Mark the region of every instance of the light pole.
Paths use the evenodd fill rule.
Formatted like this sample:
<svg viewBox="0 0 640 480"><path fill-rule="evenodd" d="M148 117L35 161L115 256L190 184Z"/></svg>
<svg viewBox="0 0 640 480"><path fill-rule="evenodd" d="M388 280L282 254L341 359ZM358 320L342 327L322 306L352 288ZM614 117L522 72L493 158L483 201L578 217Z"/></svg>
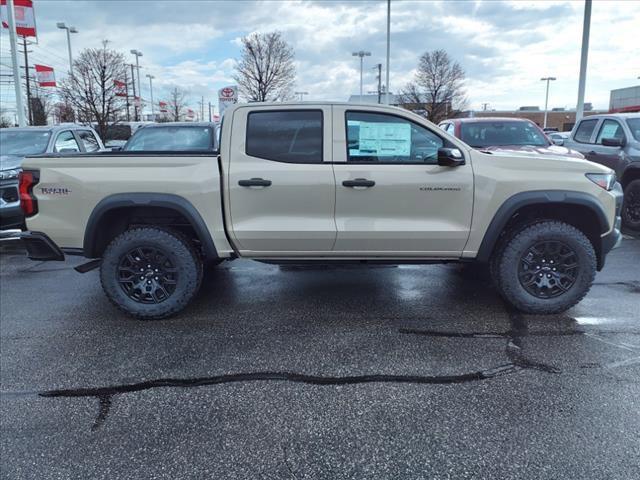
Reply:
<svg viewBox="0 0 640 480"><path fill-rule="evenodd" d="M387 27L386 50L386 66L385 70L386 78L385 104L389 105L390 101L389 94L390 89L389 85L390 79L390 31L391 1L392 0L387 0Z"/></svg>
<svg viewBox="0 0 640 480"><path fill-rule="evenodd" d="M590 32L591 4L591 0L585 0L584 16L583 21L583 29L581 55L578 94L578 100L576 110L576 117L575 122L577 125L583 115L584 109L584 100L586 81L586 74L588 55L589 36Z"/></svg>
<svg viewBox="0 0 640 480"><path fill-rule="evenodd" d="M300 102L304 101L303 100L303 96L305 95L308 95L308 92L302 91L298 91L300 92L294 92L295 95L299 95L300 97Z"/></svg>
<svg viewBox="0 0 640 480"><path fill-rule="evenodd" d="M17 55L17 42L15 13L13 0L8 0L7 5L7 11L9 31L12 65L13 79L16 101L16 109L18 124L21 127L26 126L25 112L24 111L21 85Z"/></svg>
<svg viewBox="0 0 640 480"><path fill-rule="evenodd" d="M69 72L72 74L73 67L72 52L70 36L71 33L78 33L77 29L73 26L67 27L64 22L57 22L57 28L66 30L68 48L69 64L70 68Z"/></svg>
<svg viewBox="0 0 640 480"><path fill-rule="evenodd" d="M557 77L546 77L539 79L542 81L546 81L546 91L545 104L544 115L543 128L547 128L547 121L548 105L549 87L550 81L555 81Z"/></svg>
<svg viewBox="0 0 640 480"><path fill-rule="evenodd" d="M149 78L150 91L151 109L153 120L154 121L155 121L154 102L153 95L153 91L152 80L156 77L150 74L148 74L145 76Z"/></svg>
<svg viewBox="0 0 640 480"><path fill-rule="evenodd" d="M363 90L363 58L366 56L371 56L371 52L360 50L360 51L352 53L352 56L356 56L360 58L360 102L362 102Z"/></svg>
<svg viewBox="0 0 640 480"><path fill-rule="evenodd" d="M139 57L143 56L143 53L135 49L133 49L129 52L134 55L135 55L136 59L137 84L138 91L138 95L141 97L140 74L139 69Z"/></svg>

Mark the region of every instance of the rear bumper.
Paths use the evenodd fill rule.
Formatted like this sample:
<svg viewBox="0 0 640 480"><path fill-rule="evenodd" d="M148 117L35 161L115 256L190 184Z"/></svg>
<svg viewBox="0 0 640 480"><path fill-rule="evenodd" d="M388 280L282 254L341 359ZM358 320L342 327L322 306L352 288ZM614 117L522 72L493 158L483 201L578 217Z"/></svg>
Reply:
<svg viewBox="0 0 640 480"><path fill-rule="evenodd" d="M26 232L0 232L0 240L20 240L23 244L27 252L27 257L32 260L41 261L64 261L65 257L61 249L44 233L38 232L24 231Z"/></svg>

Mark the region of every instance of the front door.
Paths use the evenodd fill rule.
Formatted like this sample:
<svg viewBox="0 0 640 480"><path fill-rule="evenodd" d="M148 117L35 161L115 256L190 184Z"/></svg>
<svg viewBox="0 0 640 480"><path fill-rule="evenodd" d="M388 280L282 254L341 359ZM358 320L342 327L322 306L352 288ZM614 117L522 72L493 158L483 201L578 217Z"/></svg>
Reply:
<svg viewBox="0 0 640 480"><path fill-rule="evenodd" d="M602 144L603 138L622 140L624 144L627 140L622 126L617 120L611 119L604 119L599 127L598 132L592 152L589 159L617 171L621 160L621 155L623 154L622 147L616 146L607 146Z"/></svg>
<svg viewBox="0 0 640 480"><path fill-rule="evenodd" d="M263 109L238 108L227 121L233 121L233 132L229 154L227 184L231 231L239 250L246 256L261 257L290 255L295 256L321 254L332 249L336 236L334 216L335 200L335 185L331 161L331 107L287 107Z"/></svg>
<svg viewBox="0 0 640 480"><path fill-rule="evenodd" d="M473 202L473 173L470 163L456 167L437 166L437 150L448 145L438 129L431 129L406 115L366 111L334 106L334 169L336 180L336 224L338 232L334 251L345 256L356 255L364 251L368 256L391 257L460 257L469 235Z"/></svg>

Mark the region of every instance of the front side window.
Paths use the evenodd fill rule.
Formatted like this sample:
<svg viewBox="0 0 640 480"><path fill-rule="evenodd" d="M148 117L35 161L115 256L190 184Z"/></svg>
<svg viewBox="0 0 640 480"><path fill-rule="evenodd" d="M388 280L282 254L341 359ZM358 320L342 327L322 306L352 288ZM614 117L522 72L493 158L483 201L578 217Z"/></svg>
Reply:
<svg viewBox="0 0 640 480"><path fill-rule="evenodd" d="M601 127L596 140L596 144L602 144L602 138L612 138L624 140L625 138L624 132L620 123L614 120L609 119L605 119Z"/></svg>
<svg viewBox="0 0 640 480"><path fill-rule="evenodd" d="M55 143L55 151L63 153L68 152L79 152L80 150L79 146L72 132L70 131L66 131L59 133Z"/></svg>
<svg viewBox="0 0 640 480"><path fill-rule="evenodd" d="M591 119L589 120L583 120L578 127L575 134L574 138L576 142L585 143L589 143L594 129L598 121L597 119Z"/></svg>
<svg viewBox="0 0 640 480"><path fill-rule="evenodd" d="M166 151L201 152L214 150L214 136L212 127L192 126L153 126L139 129L130 139L122 150L127 151Z"/></svg>
<svg viewBox="0 0 640 480"><path fill-rule="evenodd" d="M296 163L321 163L323 154L322 112L318 110L292 110L290 111L259 111L249 113L247 123L246 146L246 155L276 161Z"/></svg>
<svg viewBox="0 0 640 480"><path fill-rule="evenodd" d="M94 152L99 150L100 148L99 144L93 133L90 131L83 130L78 132L80 139L84 146L86 152Z"/></svg>
<svg viewBox="0 0 640 480"><path fill-rule="evenodd" d="M420 163L433 164L437 163L437 150L445 145L443 139L429 130L404 118L386 114L358 112L346 112L347 130L347 161L355 163Z"/></svg>

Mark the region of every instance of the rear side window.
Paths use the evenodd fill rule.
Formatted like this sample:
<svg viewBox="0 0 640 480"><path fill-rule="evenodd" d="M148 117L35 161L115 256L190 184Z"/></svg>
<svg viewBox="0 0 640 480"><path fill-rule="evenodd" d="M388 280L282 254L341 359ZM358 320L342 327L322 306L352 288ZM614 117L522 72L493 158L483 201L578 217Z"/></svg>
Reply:
<svg viewBox="0 0 640 480"><path fill-rule="evenodd" d="M137 130L124 147L123 151L163 151L202 152L214 150L213 140L214 136L213 127L193 126L157 126L142 128Z"/></svg>
<svg viewBox="0 0 640 480"><path fill-rule="evenodd" d="M99 143L94 135L91 131L84 130L77 132L84 146L86 152L94 152L100 149Z"/></svg>
<svg viewBox="0 0 640 480"><path fill-rule="evenodd" d="M582 120L575 133L574 140L581 143L590 143L591 136L596 125L598 121L597 119L593 119L589 120Z"/></svg>
<svg viewBox="0 0 640 480"><path fill-rule="evenodd" d="M246 155L276 161L296 163L321 163L323 154L322 147L323 140L322 125L322 112L318 110L293 110L289 111L275 111L253 112L249 113L247 124Z"/></svg>

